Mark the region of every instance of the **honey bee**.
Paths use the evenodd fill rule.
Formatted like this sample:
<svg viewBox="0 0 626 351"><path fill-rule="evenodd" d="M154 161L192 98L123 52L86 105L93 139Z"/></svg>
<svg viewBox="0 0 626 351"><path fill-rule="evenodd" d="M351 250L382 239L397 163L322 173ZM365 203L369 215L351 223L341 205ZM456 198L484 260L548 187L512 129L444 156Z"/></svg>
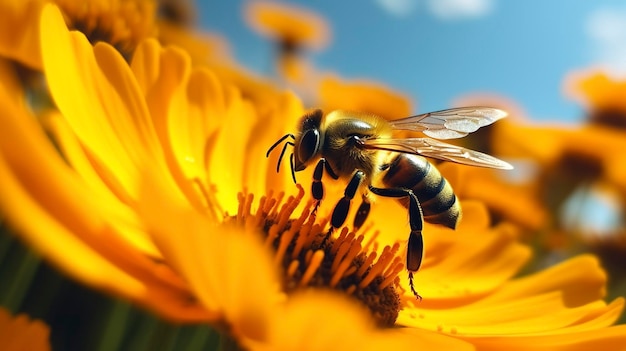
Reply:
<svg viewBox="0 0 626 351"><path fill-rule="evenodd" d="M325 171L331 178L348 180L344 195L335 206L331 217L329 235L333 229L340 228L347 218L352 200L359 190L362 194L362 202L354 217L354 226L357 230L367 218L371 207L368 194L396 198L408 209L410 230L408 241L406 259L410 288L416 298L421 299L413 285L413 274L419 270L423 255L423 221L455 228L461 216L460 204L450 185L437 169L425 157L454 162L462 164L500 169L513 169L510 164L489 155L436 140L460 138L506 116L507 112L489 107L462 107L421 114L397 120L389 121L374 115L336 110L325 115L318 108L303 116L298 135L286 134L269 148L266 157L280 144L284 143L277 164L277 173L288 145L295 150L290 156L290 167L294 182L296 173L315 163L311 193L316 202L314 212L324 196L322 178ZM420 131L427 137L393 138L396 130Z"/></svg>

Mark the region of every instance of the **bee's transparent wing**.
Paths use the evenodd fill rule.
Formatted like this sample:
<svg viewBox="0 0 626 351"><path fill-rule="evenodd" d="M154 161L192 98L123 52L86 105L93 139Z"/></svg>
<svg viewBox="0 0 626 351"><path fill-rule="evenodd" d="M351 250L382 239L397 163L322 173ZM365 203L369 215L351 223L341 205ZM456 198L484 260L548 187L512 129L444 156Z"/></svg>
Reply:
<svg viewBox="0 0 626 351"><path fill-rule="evenodd" d="M369 149L373 149L415 154L436 159L474 166L486 167L500 169L514 169L510 164L487 154L443 142L429 138L410 138L394 139L381 138L377 139L368 139L363 141L363 147Z"/></svg>
<svg viewBox="0 0 626 351"><path fill-rule="evenodd" d="M488 125L506 116L506 112L499 109L488 107L467 107L455 108L422 114L392 121L390 123L393 129L419 131L430 137L438 139L451 139L463 137L475 131L481 127Z"/></svg>

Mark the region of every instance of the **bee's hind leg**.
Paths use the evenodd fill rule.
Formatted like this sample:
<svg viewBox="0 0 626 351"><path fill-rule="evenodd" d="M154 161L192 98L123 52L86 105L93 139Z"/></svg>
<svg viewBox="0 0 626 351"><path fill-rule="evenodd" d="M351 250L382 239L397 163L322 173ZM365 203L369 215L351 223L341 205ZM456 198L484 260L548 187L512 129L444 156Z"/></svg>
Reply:
<svg viewBox="0 0 626 351"><path fill-rule="evenodd" d="M416 195L410 189L398 188L377 188L369 185L369 190L373 193L380 196L397 198L408 197L409 201L409 222L411 231L409 237L408 242L406 262L406 267L409 272L409 285L412 292L418 300L423 299L417 292L414 287L413 278L413 273L417 272L421 266L423 255L423 238L422 234L423 224L423 215L422 210Z"/></svg>

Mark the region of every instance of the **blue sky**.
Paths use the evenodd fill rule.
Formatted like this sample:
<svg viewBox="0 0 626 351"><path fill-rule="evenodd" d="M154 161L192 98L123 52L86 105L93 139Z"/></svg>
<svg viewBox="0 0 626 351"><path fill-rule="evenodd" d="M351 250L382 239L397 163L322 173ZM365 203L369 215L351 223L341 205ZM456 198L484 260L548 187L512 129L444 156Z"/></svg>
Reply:
<svg viewBox="0 0 626 351"><path fill-rule="evenodd" d="M327 19L333 32L329 47L311 55L316 67L324 70L338 72L342 77L358 79L373 79L406 93L414 99L417 113L449 107L455 98L472 93L495 93L514 100L535 120L580 121L584 115L578 104L564 97L562 90L564 77L571 71L603 66L618 75L626 72L626 3L622 1L596 0L525 0L521 1L491 0L372 0L352 1L328 0L308 1L299 0L286 2L310 8ZM245 1L200 1L198 16L204 29L219 33L228 40L237 60L249 68L264 74L271 72L273 65L272 45L266 39L253 32L244 22L242 12Z"/></svg>

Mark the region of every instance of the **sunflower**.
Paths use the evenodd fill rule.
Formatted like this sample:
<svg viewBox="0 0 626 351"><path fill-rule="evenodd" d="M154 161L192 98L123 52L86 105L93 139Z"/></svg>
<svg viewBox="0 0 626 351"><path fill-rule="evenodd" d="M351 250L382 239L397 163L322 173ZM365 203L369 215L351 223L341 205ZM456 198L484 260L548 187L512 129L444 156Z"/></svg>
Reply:
<svg viewBox="0 0 626 351"><path fill-rule="evenodd" d="M111 46L102 42L92 46L82 33L68 31L58 8L48 4L41 13L43 69L57 108L42 116L44 130L53 137L62 157L47 137L10 79L0 79L0 96L4 129L0 129L0 209L22 238L68 275L94 288L134 301L170 320L209 324L248 349L336 349L343 348L462 349L616 349L626 341L625 326L610 326L622 311L624 299L603 302L606 276L593 256L582 256L530 276L511 279L529 258L531 250L518 242L519 228L507 222L492 226L485 207L479 202L463 202L466 219L456 231L431 225L425 227L427 257L414 282L425 299L420 303L411 292L402 268L407 231L406 211L398 202L381 200L372 210L371 224L358 233L342 228L328 236L327 215L340 195L333 184L315 216L302 188L290 197L290 172L274 173L277 157L262 158L279 131L294 125L304 110L296 97L286 93L266 105L264 115L233 86L224 84L211 71L191 65L188 54L176 48L162 48L154 39L140 43L130 64Z"/></svg>
<svg viewBox="0 0 626 351"><path fill-rule="evenodd" d="M46 351L51 349L48 341L49 335L49 328L43 322L36 320L32 320L27 316L23 315L11 316L9 312L0 307L0 339L3 345L3 350L10 351L30 350L35 351Z"/></svg>

